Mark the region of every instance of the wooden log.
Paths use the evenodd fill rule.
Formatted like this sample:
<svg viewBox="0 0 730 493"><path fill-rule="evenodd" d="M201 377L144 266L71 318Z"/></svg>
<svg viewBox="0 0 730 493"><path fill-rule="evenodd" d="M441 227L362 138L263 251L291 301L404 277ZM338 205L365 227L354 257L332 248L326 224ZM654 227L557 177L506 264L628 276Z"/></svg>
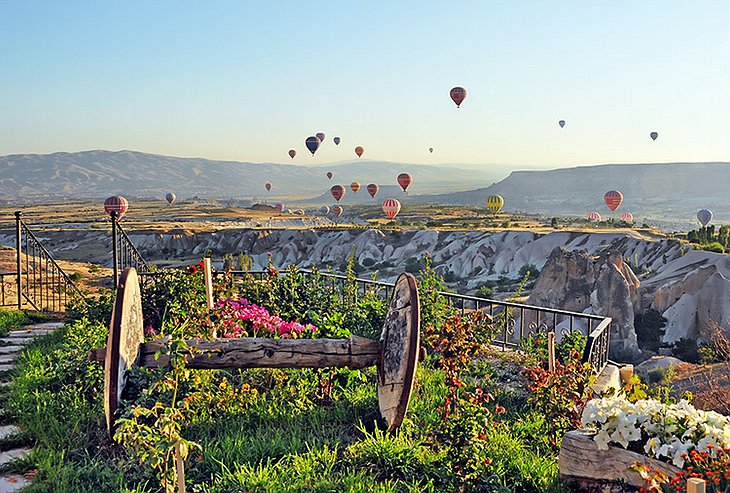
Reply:
<svg viewBox="0 0 730 493"><path fill-rule="evenodd" d="M681 470L673 465L618 447L610 446L608 450L599 450L598 445L594 442L592 433L584 430L571 430L564 435L559 454L559 470L561 478L565 480L588 479L602 481L620 482L624 481L630 485L637 488L645 486L645 482L638 473L632 470L631 466L636 463L645 464L651 469L658 469L672 478Z"/></svg>
<svg viewBox="0 0 730 493"><path fill-rule="evenodd" d="M687 493L706 493L706 481L702 479L698 478L687 478Z"/></svg>
<svg viewBox="0 0 730 493"><path fill-rule="evenodd" d="M357 336L352 336L346 339L287 339L247 338L204 340L188 340L187 344L191 349L187 364L188 368L201 369L268 368L307 368L348 367L352 369L358 369L376 365L380 359L381 347L379 342ZM156 361L154 355L166 346L167 340L140 344L140 365L146 367L163 367L169 365L169 357L163 354Z"/></svg>

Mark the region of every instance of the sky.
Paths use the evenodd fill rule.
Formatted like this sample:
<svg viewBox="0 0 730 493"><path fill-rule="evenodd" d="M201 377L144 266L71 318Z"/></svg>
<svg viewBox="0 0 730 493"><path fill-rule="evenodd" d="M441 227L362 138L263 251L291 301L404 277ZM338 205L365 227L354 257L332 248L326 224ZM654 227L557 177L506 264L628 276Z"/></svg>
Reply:
<svg viewBox="0 0 730 493"><path fill-rule="evenodd" d="M730 1L617 0L613 1L378 1L68 1L0 0L0 155L98 149L131 150L179 156L259 162L318 164L355 159L354 146L364 146L364 158L425 164L458 163L479 167L548 168L605 163L730 161L730 36L727 32ZM305 138L322 131L327 138L313 158L305 149ZM465 86L469 96L458 110L448 95L453 86ZM292 162L286 153L291 147L299 153ZM337 134L343 141L336 147L331 140ZM652 131L660 133L656 142L649 138Z"/></svg>

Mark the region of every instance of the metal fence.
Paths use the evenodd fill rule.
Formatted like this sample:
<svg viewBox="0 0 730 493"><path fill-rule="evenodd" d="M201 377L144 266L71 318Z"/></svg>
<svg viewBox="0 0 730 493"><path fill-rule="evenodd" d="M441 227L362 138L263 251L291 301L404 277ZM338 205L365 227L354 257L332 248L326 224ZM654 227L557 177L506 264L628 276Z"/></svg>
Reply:
<svg viewBox="0 0 730 493"><path fill-rule="evenodd" d="M114 285L117 285L119 274L127 267L134 267L140 273L150 272L149 267L116 218L116 215L112 215L113 270L114 280Z"/></svg>
<svg viewBox="0 0 730 493"><path fill-rule="evenodd" d="M17 284L17 274L13 272L8 273L0 273L0 306L4 307L17 306L18 301L16 292Z"/></svg>
<svg viewBox="0 0 730 493"><path fill-rule="evenodd" d="M19 309L23 307L24 301L37 310L59 312L64 310L68 301L74 296L85 297L44 246L23 221L21 212L16 212L16 265L18 274L14 273L10 274L16 279L16 305ZM5 281L3 277L3 302L5 299Z"/></svg>
<svg viewBox="0 0 730 493"><path fill-rule="evenodd" d="M440 292L450 305L463 315L475 311L486 313L492 317L499 332L493 344L505 350L518 348L521 341L535 334L553 332L561 338L573 332L580 332L588 337L583 357L583 362L589 362L598 373L608 364L611 318L595 315L478 297L448 292ZM357 296L372 294L388 300L394 288L394 284L376 280L355 278L355 289L350 292ZM346 293L345 286L350 280L346 276L316 271L326 286L340 293ZM262 280L269 275L268 271L232 271L232 281L248 274ZM306 276L312 276L314 271L300 268L299 272ZM286 275L286 271L282 271L279 275Z"/></svg>

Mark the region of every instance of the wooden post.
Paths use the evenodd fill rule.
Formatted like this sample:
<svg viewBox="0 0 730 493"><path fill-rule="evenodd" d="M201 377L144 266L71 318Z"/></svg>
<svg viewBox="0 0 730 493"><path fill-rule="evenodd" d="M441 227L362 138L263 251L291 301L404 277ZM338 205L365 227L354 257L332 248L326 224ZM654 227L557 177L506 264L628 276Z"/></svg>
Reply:
<svg viewBox="0 0 730 493"><path fill-rule="evenodd" d="M175 452L176 468L178 487L178 493L186 493L185 482L184 461L180 452L180 442L178 441L175 447Z"/></svg>
<svg viewBox="0 0 730 493"><path fill-rule="evenodd" d="M706 481L702 479L698 478L687 478L687 493L706 493Z"/></svg>
<svg viewBox="0 0 730 493"><path fill-rule="evenodd" d="M16 282L17 292L17 306L18 310L22 310L22 274L21 270L22 268L21 260L22 248L22 240L21 221L22 211L15 211L16 223L16 262L17 278Z"/></svg>
<svg viewBox="0 0 730 493"><path fill-rule="evenodd" d="M547 333L548 339L547 337L548 347L548 370L552 372L555 371L556 352L555 343L555 333L551 331Z"/></svg>
<svg viewBox="0 0 730 493"><path fill-rule="evenodd" d="M634 373L634 366L631 364L627 364L619 368L619 373L622 384L625 385L629 383Z"/></svg>
<svg viewBox="0 0 730 493"><path fill-rule="evenodd" d="M213 310L213 294L212 275L212 271L211 258L206 257L203 258L204 272L204 279L206 294L207 306L209 311Z"/></svg>

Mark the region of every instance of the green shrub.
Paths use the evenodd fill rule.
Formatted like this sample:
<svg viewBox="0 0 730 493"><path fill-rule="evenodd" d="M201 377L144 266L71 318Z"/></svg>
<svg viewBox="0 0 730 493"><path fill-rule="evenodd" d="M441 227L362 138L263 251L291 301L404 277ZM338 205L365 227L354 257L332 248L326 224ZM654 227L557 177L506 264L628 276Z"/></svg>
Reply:
<svg viewBox="0 0 730 493"><path fill-rule="evenodd" d="M636 332L638 345L640 349L648 351L657 352L664 336L667 319L661 315L661 313L655 309L651 308L642 313L636 313L634 321L634 327Z"/></svg>

